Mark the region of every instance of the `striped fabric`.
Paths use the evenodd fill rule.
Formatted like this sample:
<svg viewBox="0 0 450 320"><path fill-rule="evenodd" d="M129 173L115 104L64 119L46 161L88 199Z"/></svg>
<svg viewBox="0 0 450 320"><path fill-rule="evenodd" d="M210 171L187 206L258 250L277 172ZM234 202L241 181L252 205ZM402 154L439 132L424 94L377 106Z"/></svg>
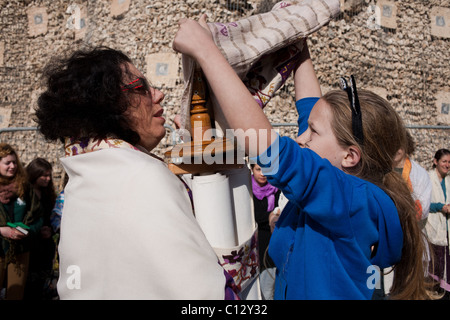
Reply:
<svg viewBox="0 0 450 320"><path fill-rule="evenodd" d="M208 23L215 42L222 53L239 76L262 108L268 103L270 99L286 80L295 66L296 58L303 46L303 39L325 25L340 12L340 0L305 0L290 3L283 1L276 4L270 12L254 15L236 22L224 23ZM192 95L192 83L193 75L196 64L191 58L184 55L182 57L184 81L185 85L181 105L181 119L185 129L189 129L190 105L190 99ZM210 96L209 103L213 106L216 119L216 126L222 129L226 129L218 111L218 106L214 103L215 98Z"/></svg>

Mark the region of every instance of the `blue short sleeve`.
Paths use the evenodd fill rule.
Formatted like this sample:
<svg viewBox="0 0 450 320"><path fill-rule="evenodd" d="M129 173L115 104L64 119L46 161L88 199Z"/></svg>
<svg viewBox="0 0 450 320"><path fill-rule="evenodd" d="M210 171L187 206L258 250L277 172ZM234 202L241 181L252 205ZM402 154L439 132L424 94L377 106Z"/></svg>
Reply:
<svg viewBox="0 0 450 320"><path fill-rule="evenodd" d="M312 109L316 103L320 98L318 97L307 97L296 101L296 108L298 112L298 125L299 129L298 131L298 135L301 135L303 132L307 130L308 126L308 121L309 115Z"/></svg>

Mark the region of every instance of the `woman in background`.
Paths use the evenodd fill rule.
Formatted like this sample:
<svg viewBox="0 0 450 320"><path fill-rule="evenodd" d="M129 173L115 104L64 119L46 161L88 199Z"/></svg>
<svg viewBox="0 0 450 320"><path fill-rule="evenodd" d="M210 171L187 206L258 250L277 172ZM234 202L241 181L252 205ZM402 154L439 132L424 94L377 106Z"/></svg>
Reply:
<svg viewBox="0 0 450 320"><path fill-rule="evenodd" d="M28 183L26 173L15 150L9 145L5 143L0 143L0 254L0 287L6 287L6 294L5 298L8 300L22 300L24 296L24 291L28 273L31 244L36 238L42 225L42 212L39 200L33 189ZM18 223L22 223L25 230L22 232L14 227Z"/></svg>
<svg viewBox="0 0 450 320"><path fill-rule="evenodd" d="M429 239L435 255L435 262L430 271L434 279L440 282L440 286L444 293L444 298L449 300L450 294L450 276L449 231L448 224L450 209L450 176L448 175L450 167L450 150L446 149L440 149L435 154L433 161L433 169L428 172L432 183L432 195L429 215L425 227L426 232Z"/></svg>
<svg viewBox="0 0 450 320"><path fill-rule="evenodd" d="M53 263L56 248L53 236L53 232L51 227L50 218L56 199L56 195L52 177L52 166L45 158L36 158L29 163L26 168L29 182L33 188L35 193L39 199L43 210L43 225L41 228L36 240L33 244L30 255L30 262L29 279L26 292L26 299L40 300L44 298L43 293L45 281L50 278L53 267Z"/></svg>
<svg viewBox="0 0 450 320"><path fill-rule="evenodd" d="M258 164L251 164L252 178L252 186L255 220L258 226L258 234L259 254L260 270L261 274L260 277L261 291L265 300L273 299L275 272L275 265L267 252L272 232L281 212L278 204L281 192L279 189L269 184L266 177L263 174L261 168Z"/></svg>

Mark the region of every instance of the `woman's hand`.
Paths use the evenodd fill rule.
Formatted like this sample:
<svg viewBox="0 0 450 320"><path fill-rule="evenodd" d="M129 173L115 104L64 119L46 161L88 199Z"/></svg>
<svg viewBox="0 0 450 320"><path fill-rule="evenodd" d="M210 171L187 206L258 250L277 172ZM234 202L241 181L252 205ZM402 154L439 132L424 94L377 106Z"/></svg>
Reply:
<svg viewBox="0 0 450 320"><path fill-rule="evenodd" d="M27 236L14 228L8 227L1 227L0 229L0 233L4 238L14 240L20 240L26 237Z"/></svg>
<svg viewBox="0 0 450 320"><path fill-rule="evenodd" d="M279 218L281 213L281 209L278 207L277 206L269 215L269 224L271 232L273 232L274 229L277 221L278 221Z"/></svg>
<svg viewBox="0 0 450 320"><path fill-rule="evenodd" d="M450 212L450 204L446 204L448 205L444 205L441 211L442 213L449 214Z"/></svg>

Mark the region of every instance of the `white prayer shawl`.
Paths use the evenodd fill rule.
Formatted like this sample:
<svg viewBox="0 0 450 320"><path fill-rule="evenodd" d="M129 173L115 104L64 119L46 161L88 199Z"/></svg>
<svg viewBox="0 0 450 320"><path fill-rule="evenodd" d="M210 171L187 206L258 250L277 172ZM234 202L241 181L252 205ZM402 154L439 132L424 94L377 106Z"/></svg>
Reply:
<svg viewBox="0 0 450 320"><path fill-rule="evenodd" d="M61 299L223 299L225 286L224 270L218 263L217 257L194 218L189 197L182 182L170 172L164 163L142 152L131 149L111 148L60 159L70 179L65 189L65 200L61 224L60 259L60 275L58 290Z"/></svg>
<svg viewBox="0 0 450 320"><path fill-rule="evenodd" d="M450 235L448 229L449 218L444 215L444 214L440 212L430 213L425 226L426 233L430 242L436 245L443 246L448 246L448 239L450 239ZM450 203L450 176L445 177L446 196L447 202L445 199L442 187L435 169L428 171L432 185L432 192L431 203Z"/></svg>
<svg viewBox="0 0 450 320"><path fill-rule="evenodd" d="M420 201L422 209L422 213L421 220L428 218L430 206L431 201L432 187L430 178L427 171L416 162L410 159L411 165L411 171L409 176L413 190L413 199Z"/></svg>

